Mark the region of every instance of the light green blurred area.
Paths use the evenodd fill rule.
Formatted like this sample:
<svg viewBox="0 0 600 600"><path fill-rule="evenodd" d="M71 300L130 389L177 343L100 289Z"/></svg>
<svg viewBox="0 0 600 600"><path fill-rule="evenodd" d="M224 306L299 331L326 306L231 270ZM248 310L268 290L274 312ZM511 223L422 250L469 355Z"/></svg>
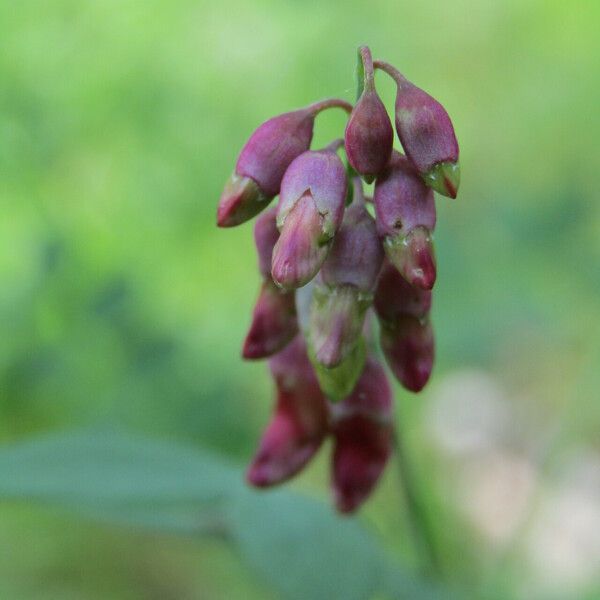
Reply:
<svg viewBox="0 0 600 600"><path fill-rule="evenodd" d="M398 390L399 416L414 454L451 579L461 584L494 585L498 598L553 597L537 590L535 562L514 560L490 569L506 547L464 508L462 458L449 458L431 423L453 377L472 372L495 382L511 411L506 440L493 448L497 455L524 458L545 491L569 456L600 456L600 144L600 3L592 1L500 0L407 3L394 0L337 3L288 1L43 1L0 2L0 434L5 443L35 432L90 426L115 426L217 449L242 462L249 459L269 412L271 389L264 364L241 363L240 346L259 285L250 224L226 231L215 228L216 202L240 149L254 128L269 117L331 95L353 101L356 46L368 42L375 57L387 59L443 103L454 121L461 148L462 184L457 201L438 198L437 252L439 276L433 301L438 360L430 387L418 398ZM269 598L271 593L222 543L181 540L96 525L36 508L2 504L0 508L0 597L26 600L53 598ZM413 559L392 467L362 516L409 565ZM297 484L327 498L327 459L324 452ZM340 110L317 117L315 146L340 135L345 122ZM567 577L562 597L597 597L598 580ZM524 557L535 540L535 521L519 524L511 542ZM380 74L376 84L388 108L393 106L394 86ZM578 554L569 544L557 537L557 554ZM481 426L467 409L467 431Z"/></svg>

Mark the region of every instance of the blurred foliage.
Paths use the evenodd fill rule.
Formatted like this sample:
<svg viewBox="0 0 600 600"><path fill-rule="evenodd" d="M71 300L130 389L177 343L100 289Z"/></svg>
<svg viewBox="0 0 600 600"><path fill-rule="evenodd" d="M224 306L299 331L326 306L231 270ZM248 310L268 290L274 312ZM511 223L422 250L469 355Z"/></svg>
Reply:
<svg viewBox="0 0 600 600"><path fill-rule="evenodd" d="M7 445L32 433L89 426L124 429L213 450L240 464L249 457L270 409L270 385L263 365L242 363L239 348L258 286L250 225L222 232L214 228L216 200L246 137L265 118L329 95L353 100L356 46L364 42L441 101L453 118L461 147L462 185L458 201L439 200L436 238L439 272L434 307L438 359L432 390L452 371L467 366L493 373L514 400L525 439L551 463L582 444L598 449L600 422L600 203L597 190L600 129L600 4L593 1L519 0L404 3L390 0L346 4L265 0L209 2L153 0L28 0L0 3L0 273L0 436ZM212 539L189 542L130 529L103 527L20 505L2 504L0 523L6 549L0 553L0 596L10 598L266 598L271 590L226 545ZM511 598L520 591L512 565L495 567L492 553L447 498L454 486L444 478L446 465L425 434L431 390L416 399L399 391L399 416L417 464L450 582L457 587L493 589L494 597ZM410 567L415 563L391 468L362 517L387 549ZM319 461L294 486L325 498L326 460L323 452ZM344 115L334 112L317 118L315 145L339 135ZM378 75L378 87L388 107L393 105L394 85Z"/></svg>

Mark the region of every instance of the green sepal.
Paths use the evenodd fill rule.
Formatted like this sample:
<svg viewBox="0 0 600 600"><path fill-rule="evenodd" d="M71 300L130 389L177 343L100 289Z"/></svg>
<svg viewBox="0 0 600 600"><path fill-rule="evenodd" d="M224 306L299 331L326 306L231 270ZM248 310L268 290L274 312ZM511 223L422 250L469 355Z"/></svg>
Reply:
<svg viewBox="0 0 600 600"><path fill-rule="evenodd" d="M326 368L318 362L310 345L308 349L308 354L316 374L321 389L331 402L338 402L349 396L353 391L364 368L366 357L366 344L361 336L355 347L341 364L336 367L330 369Z"/></svg>

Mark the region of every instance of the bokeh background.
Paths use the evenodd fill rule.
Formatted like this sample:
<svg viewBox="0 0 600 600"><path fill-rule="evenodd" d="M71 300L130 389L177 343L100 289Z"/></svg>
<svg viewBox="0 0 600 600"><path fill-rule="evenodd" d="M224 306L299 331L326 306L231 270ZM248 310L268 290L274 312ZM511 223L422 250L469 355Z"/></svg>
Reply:
<svg viewBox="0 0 600 600"><path fill-rule="evenodd" d="M258 285L250 225L220 231L214 226L216 202L243 143L258 124L273 115L331 95L353 101L356 46L365 43L441 101L452 116L461 147L462 185L457 201L439 198L436 239L439 275L433 304L438 359L430 386L418 397L397 389L397 419L408 446L444 566L446 586L468 598L600 599L600 198L598 192L600 121L600 5L597 1L511 0L401 2L394 0L358 2L203 0L27 0L0 3L0 452L44 433L108 429L213 451L242 467L251 455L270 411L271 387L264 364L244 364L238 354ZM0 597L9 599L276 598L290 595L254 571L237 550L218 536L179 536L85 518L70 511L7 495L0 506ZM357 520L411 573L417 565L393 464ZM327 451L290 486L327 503ZM340 110L317 117L315 145L338 136L345 120ZM379 73L377 87L389 107L393 107L394 85ZM10 467L26 476L30 463Z"/></svg>

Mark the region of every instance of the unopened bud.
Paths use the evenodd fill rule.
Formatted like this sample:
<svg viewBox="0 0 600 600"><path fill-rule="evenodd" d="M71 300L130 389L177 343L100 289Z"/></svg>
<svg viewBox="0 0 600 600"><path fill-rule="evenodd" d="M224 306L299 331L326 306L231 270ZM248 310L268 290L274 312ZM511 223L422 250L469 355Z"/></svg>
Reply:
<svg viewBox="0 0 600 600"><path fill-rule="evenodd" d="M299 330L296 317L294 293L281 290L272 280L270 276L263 281L258 299L253 310L252 322L244 342L242 356L246 359L259 359L271 356L286 346Z"/></svg>
<svg viewBox="0 0 600 600"><path fill-rule="evenodd" d="M428 315L431 308L432 292L409 284L392 264L385 260L377 284L374 299L374 307L379 319L387 323L392 323L400 317L411 316L420 319Z"/></svg>
<svg viewBox="0 0 600 600"><path fill-rule="evenodd" d="M315 276L326 258L332 240L342 221L347 188L346 172L343 164L335 152L326 150L305 152L292 162L285 174L281 187L280 198L277 210L277 223L281 234L273 252L272 267L272 278L283 288L291 289L303 286Z"/></svg>
<svg viewBox="0 0 600 600"><path fill-rule="evenodd" d="M311 317L309 338L316 360L325 367L330 368L339 365L348 355L357 342L361 334L366 312L372 301L374 287L383 259L383 253L374 221L365 208L358 182L353 204L346 209L342 225L336 236L332 247L316 281L311 310Z"/></svg>
<svg viewBox="0 0 600 600"><path fill-rule="evenodd" d="M247 481L257 487L266 487L280 483L290 478L302 469L318 450L328 430L328 413L327 406L307 357L303 339L299 336L269 362L277 389L277 399L273 416L263 435L257 452L247 472Z"/></svg>
<svg viewBox="0 0 600 600"><path fill-rule="evenodd" d="M331 406L334 443L332 466L332 486L336 507L340 512L347 513L355 511L368 497L375 487L391 454L393 445L392 415L392 393L383 368L370 357L352 395L340 403Z"/></svg>
<svg viewBox="0 0 600 600"><path fill-rule="evenodd" d="M217 214L217 223L219 227L233 227L247 221L252 218L268 205L273 197L265 195L256 182L252 178L241 176L234 173L227 182L219 202Z"/></svg>
<svg viewBox="0 0 600 600"><path fill-rule="evenodd" d="M382 323L380 338L381 346L388 364L398 381L409 391L418 392L423 389L430 377L434 360L434 339L432 327L428 318L419 319L411 316L406 316L396 319L392 325Z"/></svg>
<svg viewBox="0 0 600 600"><path fill-rule="evenodd" d="M263 278L271 278L271 265L273 249L279 237L279 231L276 224L276 207L272 207L260 215L256 221L254 228L254 239L258 257L258 262L259 270Z"/></svg>
<svg viewBox="0 0 600 600"><path fill-rule="evenodd" d="M395 108L396 129L405 152L427 184L440 193L451 198L456 197L460 181L459 149L452 123L444 107L427 93L410 82L391 66L377 61L376 66L384 70L395 79L397 86L397 94Z"/></svg>
<svg viewBox="0 0 600 600"><path fill-rule="evenodd" d="M385 107L375 89L373 67L370 51L367 47L361 47L359 51L359 74L363 79L362 92L351 114L345 130L345 147L348 160L357 173L363 176L366 181L370 183L385 167L390 157L393 143L393 129Z"/></svg>
<svg viewBox="0 0 600 600"><path fill-rule="evenodd" d="M238 158L234 174L226 185L219 204L217 222L220 227L229 227L241 224L253 217L266 207L272 198L278 194L284 173L294 159L309 148L312 139L315 116L322 110L332 107L340 107L349 112L352 107L342 100L332 99L319 102L302 109L282 114L268 120L258 127L244 146Z"/></svg>
<svg viewBox="0 0 600 600"><path fill-rule="evenodd" d="M271 272L273 280L284 289L290 290L301 287L313 279L324 261L330 246L330 240L322 240L322 218L311 194L306 192L297 202L287 216L279 238L273 250Z"/></svg>
<svg viewBox="0 0 600 600"><path fill-rule="evenodd" d="M436 277L435 259L431 234L436 224L436 216L433 193L423 182L407 159L394 151L392 159L381 177L377 180L374 197L378 233L383 239L386 253L390 261L411 284L426 289L433 287Z"/></svg>

